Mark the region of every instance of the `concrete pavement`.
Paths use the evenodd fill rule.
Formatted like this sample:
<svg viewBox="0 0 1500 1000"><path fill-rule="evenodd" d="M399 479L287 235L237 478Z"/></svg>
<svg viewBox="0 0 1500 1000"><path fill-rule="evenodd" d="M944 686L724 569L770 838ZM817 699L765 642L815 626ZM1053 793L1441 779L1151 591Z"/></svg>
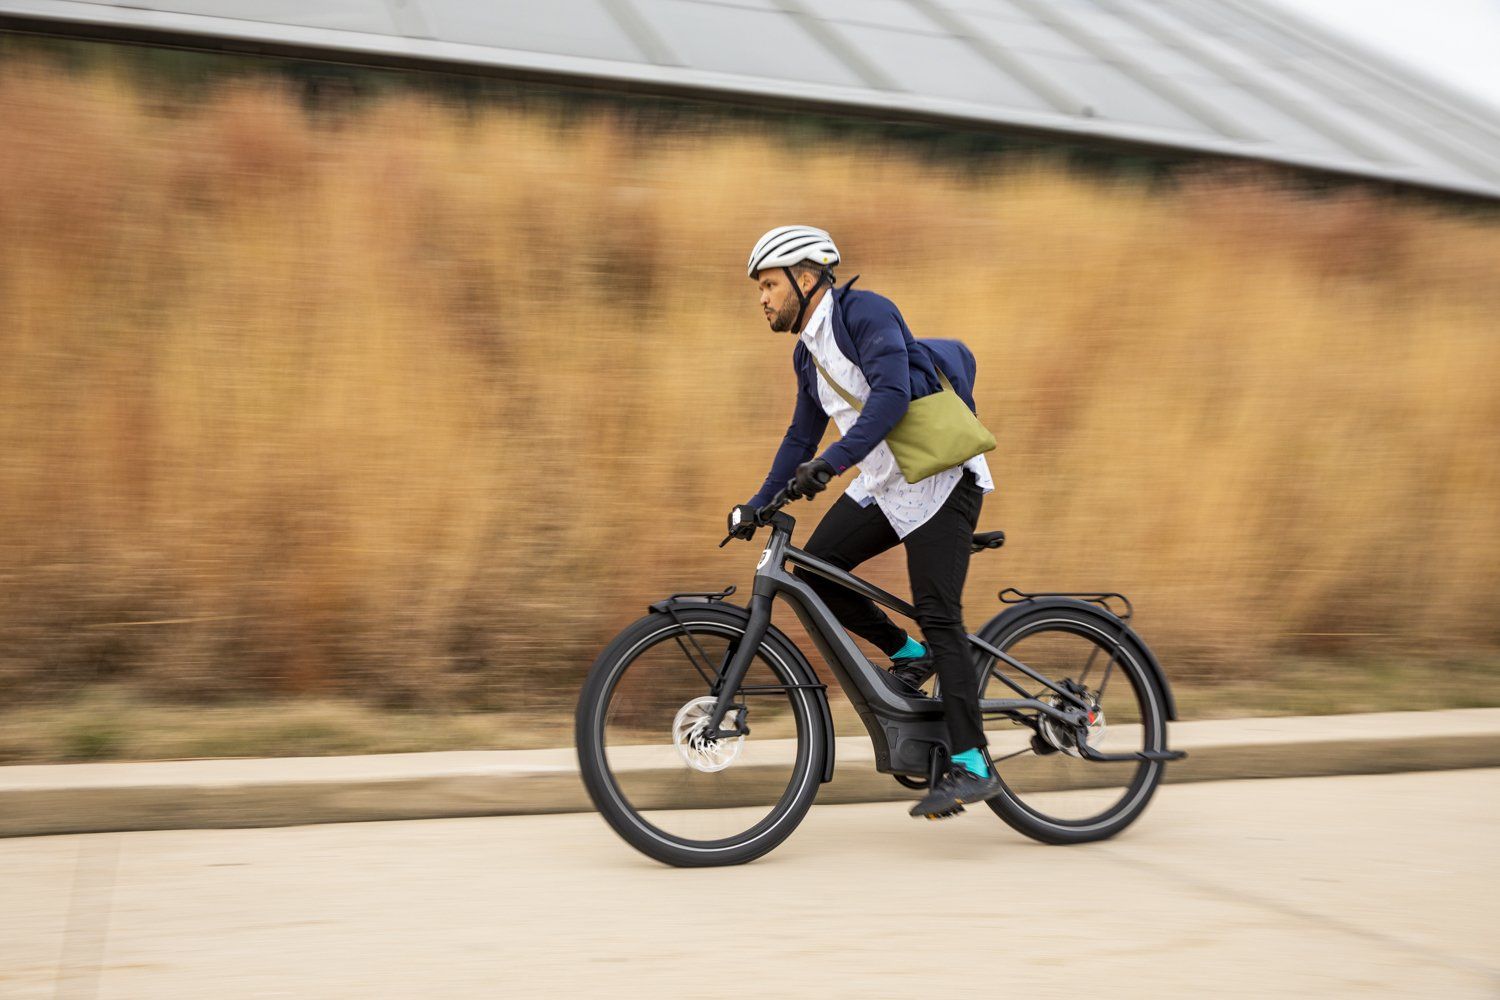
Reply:
<svg viewBox="0 0 1500 1000"><path fill-rule="evenodd" d="M97 831L288 825L348 821L583 811L592 809L578 778L573 749L477 752L0 767L0 836ZM1168 782L1447 769L1500 766L1500 709L1208 721L1172 724L1170 745L1190 752L1189 758L1166 767ZM853 734L838 739L836 780L819 791L820 803L881 801L912 797L888 776L876 773L868 737ZM679 778L682 765L668 746L660 754L640 753L631 785L633 797L655 780L668 787ZM738 776L755 771L755 756L774 765L785 747L752 737ZM1025 760L1004 765L1012 783L1056 781L1056 768L1028 779ZM993 734L999 744L1016 736L1012 730Z"/></svg>
<svg viewBox="0 0 1500 1000"><path fill-rule="evenodd" d="M1024 841L982 808L942 824L910 820L898 803L818 806L789 841L758 863L731 869L671 870L639 857L593 815L524 816L243 830L166 831L0 840L0 998L296 998L659 997L689 994L788 997L1294 998L1393 997L1493 998L1500 994L1500 853L1500 769L1411 774L1193 784L1164 787L1141 822L1114 841L1070 849Z"/></svg>

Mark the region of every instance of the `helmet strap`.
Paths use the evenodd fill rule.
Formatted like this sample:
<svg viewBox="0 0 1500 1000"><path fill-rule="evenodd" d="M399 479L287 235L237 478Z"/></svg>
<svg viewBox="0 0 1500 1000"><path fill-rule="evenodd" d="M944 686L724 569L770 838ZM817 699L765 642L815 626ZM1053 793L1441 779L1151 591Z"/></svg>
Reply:
<svg viewBox="0 0 1500 1000"><path fill-rule="evenodd" d="M826 282L832 284L833 276L829 269L825 267L820 272L817 280L811 290L805 293L802 291L790 266L783 266L783 270L799 300L799 310L790 331L795 334L801 334L806 311L812 298Z"/></svg>

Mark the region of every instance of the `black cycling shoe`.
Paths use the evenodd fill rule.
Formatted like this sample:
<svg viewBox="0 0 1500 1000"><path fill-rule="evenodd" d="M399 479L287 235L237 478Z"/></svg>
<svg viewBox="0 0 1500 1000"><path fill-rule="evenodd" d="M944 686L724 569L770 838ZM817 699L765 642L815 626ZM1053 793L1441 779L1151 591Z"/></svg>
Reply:
<svg viewBox="0 0 1500 1000"><path fill-rule="evenodd" d="M989 777L981 777L959 764L954 764L939 781L936 787L910 810L911 816L939 819L961 812L964 805L982 802L999 794L1002 789L1002 784L992 767Z"/></svg>
<svg viewBox="0 0 1500 1000"><path fill-rule="evenodd" d="M898 682L890 685L900 693L909 696L926 696L921 687L936 670L930 652L924 656L907 658L895 662L882 673L889 679Z"/></svg>

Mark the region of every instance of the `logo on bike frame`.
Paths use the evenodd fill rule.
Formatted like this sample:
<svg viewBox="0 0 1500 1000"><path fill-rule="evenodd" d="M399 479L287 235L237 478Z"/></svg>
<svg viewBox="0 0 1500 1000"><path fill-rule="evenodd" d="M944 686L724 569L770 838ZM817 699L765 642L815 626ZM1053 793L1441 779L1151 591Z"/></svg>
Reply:
<svg viewBox="0 0 1500 1000"><path fill-rule="evenodd" d="M762 553L756 565L756 569L758 570L764 567L769 560L772 551L768 548L762 551Z"/></svg>

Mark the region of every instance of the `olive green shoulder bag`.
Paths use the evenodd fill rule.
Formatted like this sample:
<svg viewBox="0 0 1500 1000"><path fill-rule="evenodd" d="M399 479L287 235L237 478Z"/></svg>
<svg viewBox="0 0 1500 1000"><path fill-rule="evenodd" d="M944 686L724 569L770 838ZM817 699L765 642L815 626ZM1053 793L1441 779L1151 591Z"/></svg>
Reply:
<svg viewBox="0 0 1500 1000"><path fill-rule="evenodd" d="M905 479L910 483L915 483L996 448L996 440L954 390L940 366L933 362L942 386L940 391L910 401L906 413L885 438ZM864 409L858 399L833 380L814 356L813 361L828 384L858 413Z"/></svg>

